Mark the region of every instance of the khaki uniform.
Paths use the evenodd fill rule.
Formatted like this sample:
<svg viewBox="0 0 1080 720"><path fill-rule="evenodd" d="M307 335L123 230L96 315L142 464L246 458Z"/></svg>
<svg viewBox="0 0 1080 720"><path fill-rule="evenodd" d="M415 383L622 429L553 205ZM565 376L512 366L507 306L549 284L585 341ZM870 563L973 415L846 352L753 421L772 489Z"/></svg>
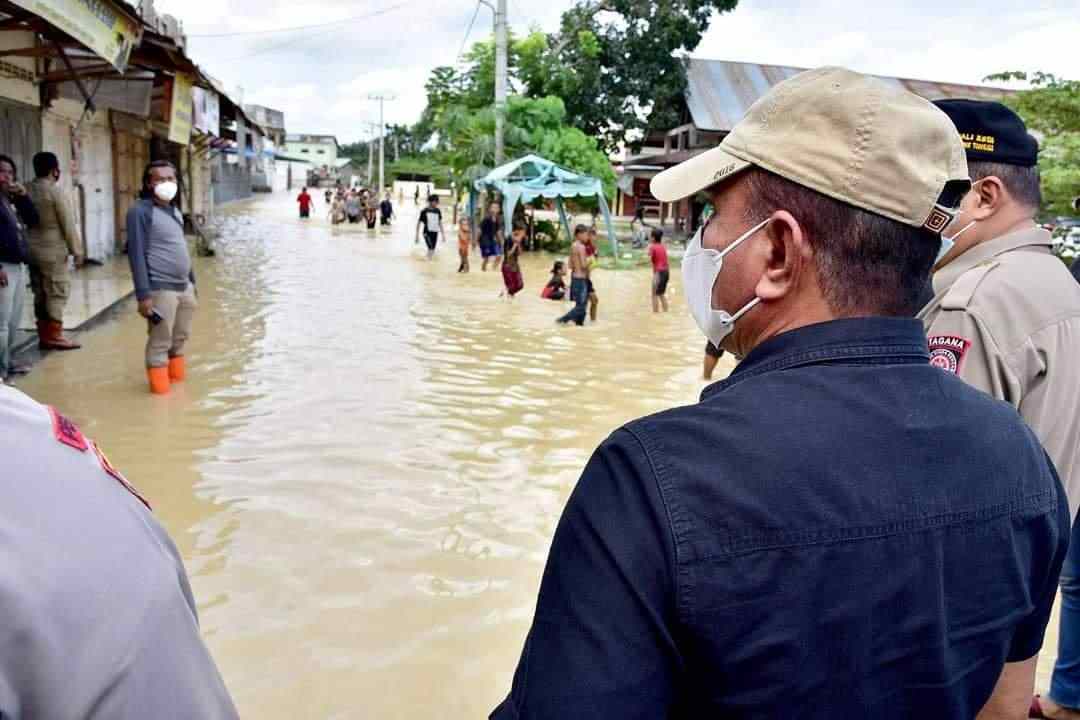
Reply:
<svg viewBox="0 0 1080 720"><path fill-rule="evenodd" d="M1062 262L1051 253L1051 235L1033 226L973 247L933 276L934 299L918 314L927 331L932 364L959 375L964 381L1014 406L1037 435L1056 466L1069 499L1071 516L1075 518L1080 501L1080 382L1077 375L1080 364L1080 287Z"/></svg>
<svg viewBox="0 0 1080 720"><path fill-rule="evenodd" d="M30 230L28 238L31 262L31 281L34 297L35 316L39 322L53 321L62 323L64 310L70 294L70 282L67 260L69 256L84 256L83 244L78 225L69 201L61 187L49 178L38 178L31 183L29 190L32 200L40 215L40 225Z"/></svg>

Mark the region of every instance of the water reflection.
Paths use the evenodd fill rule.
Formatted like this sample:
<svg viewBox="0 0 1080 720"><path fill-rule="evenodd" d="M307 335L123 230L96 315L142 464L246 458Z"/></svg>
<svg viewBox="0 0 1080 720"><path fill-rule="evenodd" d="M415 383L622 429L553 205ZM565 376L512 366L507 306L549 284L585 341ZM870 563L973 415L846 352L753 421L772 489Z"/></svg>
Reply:
<svg viewBox="0 0 1080 720"><path fill-rule="evenodd" d="M179 392L159 403L144 393L141 352L144 328L133 312L87 337L85 351L49 359L22 386L34 395L63 407L107 447L116 462L150 497L184 553L198 598L206 635L244 717L408 718L484 716L505 693L523 641L554 523L588 455L608 433L633 417L697 399L703 344L675 288L670 316L650 313L647 271L598 274L601 318L596 327L556 327L565 305L538 299L553 258L524 257L525 290L513 304L499 300L499 273L456 275L456 248L445 244L431 264L413 242L413 209L407 206L393 232L330 231L319 211L307 225L294 218L291 198L278 195L231 210L219 258L200 264L201 308L191 348L191 379Z"/></svg>

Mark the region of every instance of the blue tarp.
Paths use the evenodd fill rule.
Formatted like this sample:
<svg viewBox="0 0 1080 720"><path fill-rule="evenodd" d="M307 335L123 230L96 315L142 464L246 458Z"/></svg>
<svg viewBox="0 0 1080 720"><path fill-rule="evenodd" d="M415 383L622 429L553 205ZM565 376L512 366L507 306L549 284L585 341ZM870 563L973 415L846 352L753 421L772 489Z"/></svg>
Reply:
<svg viewBox="0 0 1080 720"><path fill-rule="evenodd" d="M505 227L505 234L508 238L512 229L513 215L518 203L527 203L539 198L554 199L558 210L561 224L568 237L573 237L563 205L563 198L584 197L596 197L603 216L614 253L618 257L617 242L602 183L599 179L563 168L539 156L530 154L494 169L474 183L470 193L470 217L474 213L476 192L497 191L503 196Z"/></svg>

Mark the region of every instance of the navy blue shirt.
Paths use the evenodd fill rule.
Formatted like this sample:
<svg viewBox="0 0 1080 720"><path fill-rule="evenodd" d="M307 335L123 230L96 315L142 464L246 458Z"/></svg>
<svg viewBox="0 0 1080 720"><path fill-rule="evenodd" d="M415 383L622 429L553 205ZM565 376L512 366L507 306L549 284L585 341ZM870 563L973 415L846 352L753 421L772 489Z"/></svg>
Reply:
<svg viewBox="0 0 1080 720"><path fill-rule="evenodd" d="M491 714L498 719L793 718L972 719L989 699L1005 663L1029 659L1040 650L1070 532L1065 493L1039 442L1011 407L930 366L922 325L912 319L868 318L833 321L785 333L758 346L727 380L707 388L700 403L636 421L615 432L592 456L560 519L540 588L536 613L508 698Z"/></svg>

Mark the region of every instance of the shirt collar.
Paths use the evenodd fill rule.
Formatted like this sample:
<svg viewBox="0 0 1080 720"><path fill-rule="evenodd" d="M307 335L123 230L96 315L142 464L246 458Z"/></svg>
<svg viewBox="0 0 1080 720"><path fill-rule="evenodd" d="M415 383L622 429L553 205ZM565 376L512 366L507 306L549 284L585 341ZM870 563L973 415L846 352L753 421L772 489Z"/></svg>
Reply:
<svg viewBox="0 0 1080 720"><path fill-rule="evenodd" d="M921 322L913 318L879 317L863 317L842 319L806 326L773 337L754 348L738 365L729 378L706 388L701 395L703 400L743 380L763 373L801 366L856 359L884 364L913 363L929 363L929 355L924 328Z"/></svg>
<svg viewBox="0 0 1080 720"><path fill-rule="evenodd" d="M1051 234L1047 230L1034 226L1030 226L1006 234L975 246L966 251L936 273L932 280L935 294L939 294L951 286L965 273L979 265L1003 253L1029 246L1039 247L1044 246L1048 248L1052 246Z"/></svg>

